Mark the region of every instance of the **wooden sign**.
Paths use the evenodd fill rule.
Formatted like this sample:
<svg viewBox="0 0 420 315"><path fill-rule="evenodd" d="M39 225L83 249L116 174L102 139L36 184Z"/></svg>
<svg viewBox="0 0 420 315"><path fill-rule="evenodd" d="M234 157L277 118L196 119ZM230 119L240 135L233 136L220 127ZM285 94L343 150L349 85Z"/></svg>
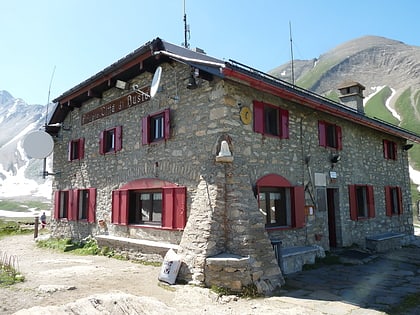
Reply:
<svg viewBox="0 0 420 315"><path fill-rule="evenodd" d="M114 114L124 110L143 103L150 100L150 87L146 87L139 90L144 93L134 91L131 93L122 97L116 99L103 105L88 112L83 114L81 118L81 124L83 125L91 122Z"/></svg>

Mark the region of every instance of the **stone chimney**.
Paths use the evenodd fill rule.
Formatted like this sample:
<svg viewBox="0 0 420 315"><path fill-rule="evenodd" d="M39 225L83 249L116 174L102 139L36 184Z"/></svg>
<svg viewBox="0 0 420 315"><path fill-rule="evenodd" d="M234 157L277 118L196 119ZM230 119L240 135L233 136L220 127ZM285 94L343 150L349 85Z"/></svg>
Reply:
<svg viewBox="0 0 420 315"><path fill-rule="evenodd" d="M365 90L364 86L357 82L347 82L338 87L340 93L339 97L342 103L347 106L356 110L359 114L364 114L363 98L364 98L363 94L363 90Z"/></svg>

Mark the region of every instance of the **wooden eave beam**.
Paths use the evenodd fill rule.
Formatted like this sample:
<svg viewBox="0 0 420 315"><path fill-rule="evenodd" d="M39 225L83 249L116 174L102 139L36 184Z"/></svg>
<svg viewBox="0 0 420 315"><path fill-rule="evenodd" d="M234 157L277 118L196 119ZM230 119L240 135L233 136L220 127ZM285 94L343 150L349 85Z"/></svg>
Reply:
<svg viewBox="0 0 420 315"><path fill-rule="evenodd" d="M99 72L97 75L98 77L92 83L87 83L68 95L57 99L61 104L63 104L73 99L82 94L87 93L94 88L99 85L105 83L111 86L113 78L119 74L138 64L141 71L143 68L143 61L152 56L152 52L150 50L144 54L120 66L114 65L109 66L111 67L115 66L115 70L109 73L107 73L101 76Z"/></svg>

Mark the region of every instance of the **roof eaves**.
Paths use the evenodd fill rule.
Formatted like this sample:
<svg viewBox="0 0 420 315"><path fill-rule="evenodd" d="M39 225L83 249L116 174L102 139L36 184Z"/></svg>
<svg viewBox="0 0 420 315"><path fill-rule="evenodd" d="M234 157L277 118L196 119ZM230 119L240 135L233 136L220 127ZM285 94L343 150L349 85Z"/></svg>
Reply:
<svg viewBox="0 0 420 315"><path fill-rule="evenodd" d="M420 135L413 132L375 118L368 117L349 107L321 96L308 90L304 89L245 65L230 59L223 71L223 75L231 78L235 78L246 82L253 87L281 97L287 98L305 106L316 109L347 120L396 136L398 136L416 143L420 143Z"/></svg>

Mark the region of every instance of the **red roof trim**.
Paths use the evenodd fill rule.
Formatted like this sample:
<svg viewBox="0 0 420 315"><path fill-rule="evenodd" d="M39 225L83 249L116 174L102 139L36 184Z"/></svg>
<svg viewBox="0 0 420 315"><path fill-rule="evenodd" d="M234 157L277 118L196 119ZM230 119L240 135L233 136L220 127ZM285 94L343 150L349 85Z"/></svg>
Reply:
<svg viewBox="0 0 420 315"><path fill-rule="evenodd" d="M222 70L225 76L248 83L249 86L264 92L290 100L311 108L325 112L341 118L355 122L361 125L370 127L374 129L406 139L412 140L413 142L420 143L420 137L408 133L400 132L392 128L389 128L385 125L374 122L369 118L360 116L355 113L351 113L341 109L339 107L335 108L332 106L326 106L321 103L285 89L282 89L266 82L262 81L230 68L227 67Z"/></svg>

